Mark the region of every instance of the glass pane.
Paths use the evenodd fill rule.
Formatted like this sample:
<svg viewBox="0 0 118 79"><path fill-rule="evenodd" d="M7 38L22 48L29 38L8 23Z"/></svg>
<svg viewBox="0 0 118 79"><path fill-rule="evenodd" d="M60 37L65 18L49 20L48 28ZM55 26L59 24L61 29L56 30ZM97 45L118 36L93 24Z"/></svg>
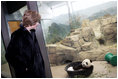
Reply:
<svg viewBox="0 0 118 79"><path fill-rule="evenodd" d="M117 51L117 7L117 1L115 0L102 0L104 1L96 0L90 0L88 1L84 0L78 1L39 1L37 2L39 13L39 15L40 13L42 18L41 21L41 25L43 29L43 32L48 52L49 59L51 67L52 74L54 78L67 78L72 76L66 73L65 69L69 63L76 62L81 62L85 59L88 59L93 60L94 67L95 67L91 74L86 78L92 78L90 77L99 78L99 77L106 78L110 77L112 78L117 77L117 67L112 67L111 64L106 64L107 62L104 58L107 52L111 52L112 54L116 56L117 55L116 51ZM75 75L74 77L84 77L86 76L81 76ZM103 75L99 73L104 72L106 73ZM109 70L107 67L109 67L110 66ZM93 65L89 66L92 67L92 66Z"/></svg>
<svg viewBox="0 0 118 79"><path fill-rule="evenodd" d="M1 51L2 55L2 59L1 64L3 64L7 62L5 58L5 50L2 39L1 42L1 49L2 47Z"/></svg>
<svg viewBox="0 0 118 79"><path fill-rule="evenodd" d="M84 0L82 1L71 2L73 11L76 15L77 16L81 16L82 21L84 19L86 19L93 20L100 17L108 14L111 15L115 15L117 12L116 7L117 9L117 2L116 4L115 0L111 0L111 3L110 0L106 1L108 0L101 1L97 0L92 0L88 2L85 2Z"/></svg>
<svg viewBox="0 0 118 79"><path fill-rule="evenodd" d="M8 24L9 28L8 26L9 32L10 36L11 34L12 33L19 28L20 22L22 21L22 17L25 11L26 9L27 11L27 6L25 6L23 7L11 14L8 14L7 17Z"/></svg>
<svg viewBox="0 0 118 79"><path fill-rule="evenodd" d="M67 2L63 1L53 1L49 2L47 1L43 2L43 1L41 2L37 2L38 8L42 18L41 20L41 24L43 29L44 38L45 38L46 45L53 44L58 42L65 38L68 34L69 36L70 31L69 16L68 12L69 13ZM55 65L59 65L58 61L56 64L57 59L56 61L55 57L56 59L56 53L55 55L56 51L55 53L51 53L49 50L51 49L48 50L49 53L49 57L51 68L57 66ZM52 71L52 73L55 73L57 72L53 72L53 69L51 69ZM54 76L55 78L54 74L51 74ZM48 48L48 46L46 47Z"/></svg>
<svg viewBox="0 0 118 79"><path fill-rule="evenodd" d="M44 36L46 43L55 43L61 40L62 39L64 39L69 33L70 32L69 19L68 11L67 2L63 2L59 1L59 3L56 2L58 5L55 5L53 3L56 3L54 2L51 3L53 4L52 6L49 2L44 1L46 2L38 2L38 4L39 8L38 8L42 18L41 21L43 23L41 23L43 27L41 28L43 28ZM56 28L57 27L59 28Z"/></svg>
<svg viewBox="0 0 118 79"><path fill-rule="evenodd" d="M12 21L13 19L13 21L16 20L22 20L22 16L23 16L25 10L27 10L27 6L25 6L23 7L11 14L8 14L7 18L8 16L8 21Z"/></svg>

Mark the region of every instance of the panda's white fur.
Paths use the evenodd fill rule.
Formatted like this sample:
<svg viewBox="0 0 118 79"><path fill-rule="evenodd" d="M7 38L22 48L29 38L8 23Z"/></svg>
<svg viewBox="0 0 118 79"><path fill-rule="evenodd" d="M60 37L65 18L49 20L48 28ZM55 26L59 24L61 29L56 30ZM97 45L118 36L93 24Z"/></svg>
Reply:
<svg viewBox="0 0 118 79"><path fill-rule="evenodd" d="M83 59L82 66L82 67L87 68L91 67L93 64L91 60L87 59L85 59L84 61Z"/></svg>
<svg viewBox="0 0 118 79"><path fill-rule="evenodd" d="M74 71L73 67L70 67L66 70L70 71Z"/></svg>

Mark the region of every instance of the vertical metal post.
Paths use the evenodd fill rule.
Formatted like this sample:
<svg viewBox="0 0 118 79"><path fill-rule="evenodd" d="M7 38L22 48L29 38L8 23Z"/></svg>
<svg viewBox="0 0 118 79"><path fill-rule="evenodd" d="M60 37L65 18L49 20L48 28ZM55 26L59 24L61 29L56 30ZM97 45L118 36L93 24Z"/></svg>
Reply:
<svg viewBox="0 0 118 79"><path fill-rule="evenodd" d="M72 25L71 23L72 17L72 11L70 5L70 1L67 1L66 4L68 8L69 21L70 31L71 34Z"/></svg>
<svg viewBox="0 0 118 79"><path fill-rule="evenodd" d="M1 9L1 31L2 35L1 33L3 41L3 43L5 48L5 52L6 50L10 40L9 34L7 26L8 26L7 23L7 21L5 15L5 11L6 7L4 6L4 2L1 2L1 6L2 4ZM10 64L9 65L9 66L12 78L13 77L15 77L15 73L14 70Z"/></svg>
<svg viewBox="0 0 118 79"><path fill-rule="evenodd" d="M7 26L7 21L5 17L5 14L3 8L5 9L3 4L0 5L2 5L1 8L1 31L3 40L5 47L5 51L8 45L10 40Z"/></svg>
<svg viewBox="0 0 118 79"><path fill-rule="evenodd" d="M42 55L44 60L45 66L46 77L48 78L52 78L52 73L51 72L49 60L47 51L44 38L42 28L43 27L39 26L38 27L36 30L36 34L37 38L40 48ZM27 1L27 5L29 10L37 11L38 13L38 10L37 1Z"/></svg>

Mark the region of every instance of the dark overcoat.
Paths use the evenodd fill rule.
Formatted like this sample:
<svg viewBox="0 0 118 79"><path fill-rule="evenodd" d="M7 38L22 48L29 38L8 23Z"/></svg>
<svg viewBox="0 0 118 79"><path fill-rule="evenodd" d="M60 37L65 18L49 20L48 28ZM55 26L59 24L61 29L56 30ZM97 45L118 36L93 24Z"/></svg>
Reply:
<svg viewBox="0 0 118 79"><path fill-rule="evenodd" d="M16 77L21 78L45 78L45 68L44 63L40 49L40 47L39 47L37 39L36 40L35 30L32 30L31 33L24 27L22 25L20 28L13 33L12 33L10 42L7 49L6 54L6 56L5 54L7 60L9 64L12 64L10 65L14 68Z"/></svg>

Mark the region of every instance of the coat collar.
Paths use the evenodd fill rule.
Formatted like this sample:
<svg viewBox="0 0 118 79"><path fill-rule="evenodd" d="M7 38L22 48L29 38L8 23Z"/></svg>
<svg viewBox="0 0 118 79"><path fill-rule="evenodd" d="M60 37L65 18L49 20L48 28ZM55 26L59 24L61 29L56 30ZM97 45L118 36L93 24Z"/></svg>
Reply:
<svg viewBox="0 0 118 79"><path fill-rule="evenodd" d="M28 31L29 32L23 25L21 22L20 27L23 31ZM29 31L34 32L35 32L35 29L32 29Z"/></svg>
<svg viewBox="0 0 118 79"><path fill-rule="evenodd" d="M24 31L29 31L22 25L24 24L20 24L20 28Z"/></svg>
<svg viewBox="0 0 118 79"><path fill-rule="evenodd" d="M29 37L30 35L33 40L32 34L35 34L35 29L31 29L30 32L22 25L24 24L20 24L21 31L22 30L25 34L24 33L25 37L26 37L28 33Z"/></svg>

